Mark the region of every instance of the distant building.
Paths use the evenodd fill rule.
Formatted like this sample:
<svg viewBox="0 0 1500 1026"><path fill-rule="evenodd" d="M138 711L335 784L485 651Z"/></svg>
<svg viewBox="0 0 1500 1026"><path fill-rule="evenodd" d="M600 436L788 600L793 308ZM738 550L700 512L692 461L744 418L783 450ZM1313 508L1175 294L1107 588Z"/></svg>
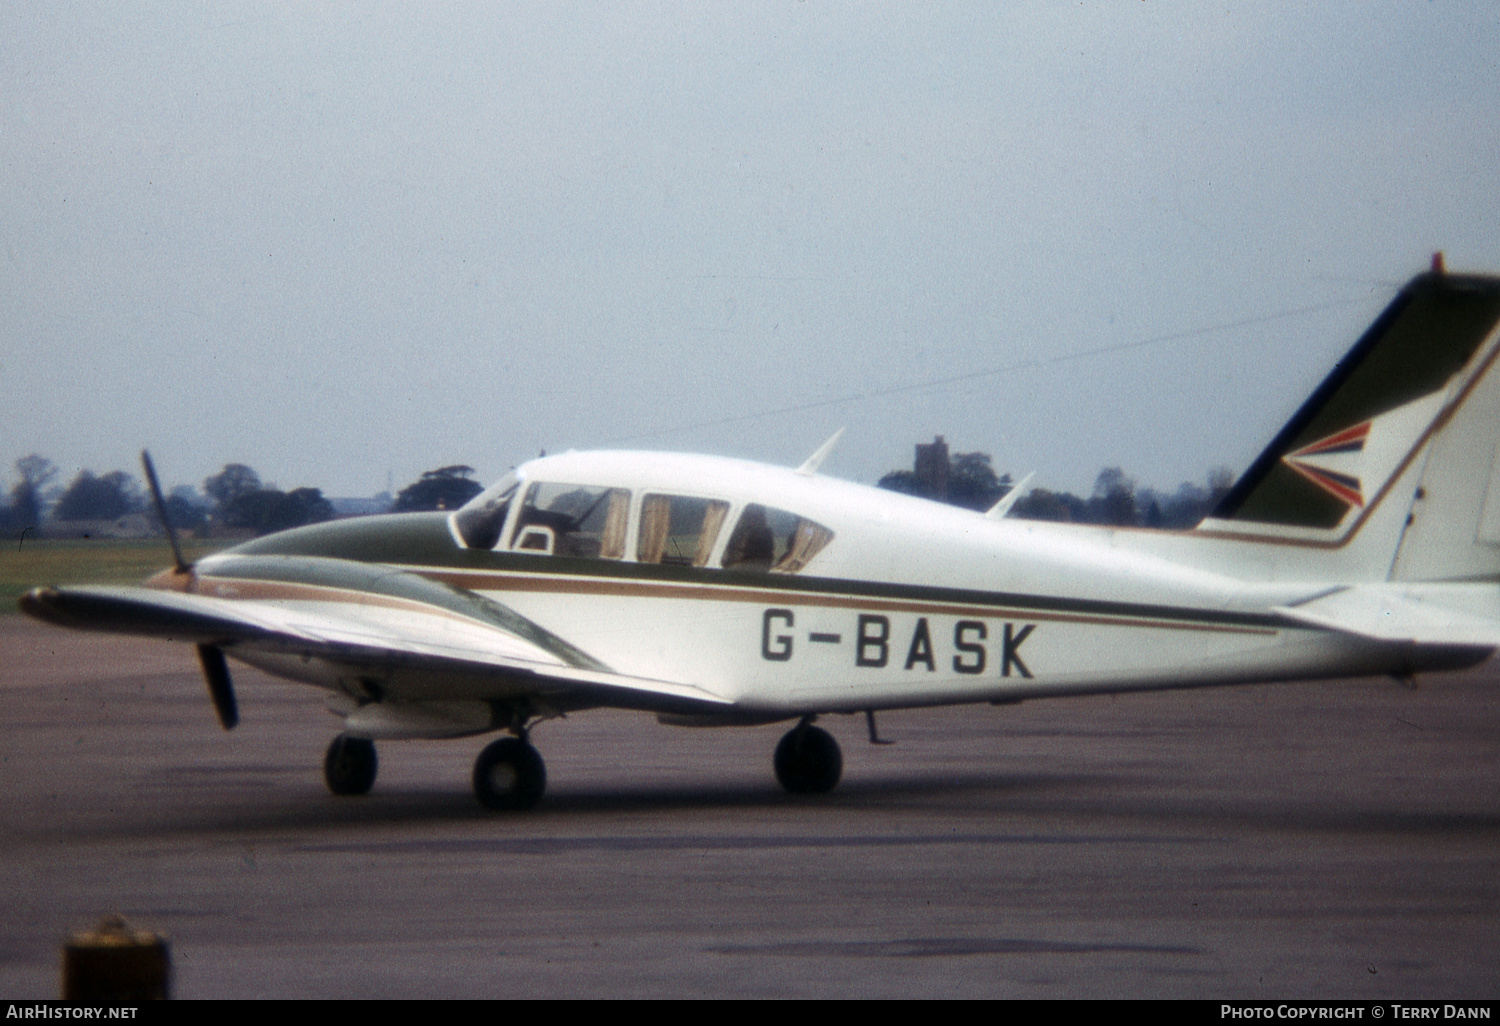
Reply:
<svg viewBox="0 0 1500 1026"><path fill-rule="evenodd" d="M939 498L948 496L950 463L949 449L943 436L938 435L931 444L920 444L915 445L914 474L925 490L925 494L932 497Z"/></svg>

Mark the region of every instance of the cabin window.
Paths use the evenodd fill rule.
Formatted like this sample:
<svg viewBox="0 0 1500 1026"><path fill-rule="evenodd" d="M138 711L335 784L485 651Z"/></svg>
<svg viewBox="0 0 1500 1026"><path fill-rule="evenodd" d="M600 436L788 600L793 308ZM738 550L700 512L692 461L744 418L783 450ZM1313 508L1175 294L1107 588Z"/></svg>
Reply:
<svg viewBox="0 0 1500 1026"><path fill-rule="evenodd" d="M624 555L630 492L624 489L538 482L530 486L520 509L512 545L513 551L581 558L621 559Z"/></svg>
<svg viewBox="0 0 1500 1026"><path fill-rule="evenodd" d="M477 496L454 513L453 522L458 533L467 547L474 549L491 549L498 543L510 506L518 485L512 477L506 487L496 486Z"/></svg>
<svg viewBox="0 0 1500 1026"><path fill-rule="evenodd" d="M746 507L727 542L722 562L724 568L797 573L834 537L831 531L814 522L782 510L751 504Z"/></svg>
<svg viewBox="0 0 1500 1026"><path fill-rule="evenodd" d="M689 497L649 494L643 500L637 554L638 562L698 566L705 565L729 509L728 502Z"/></svg>

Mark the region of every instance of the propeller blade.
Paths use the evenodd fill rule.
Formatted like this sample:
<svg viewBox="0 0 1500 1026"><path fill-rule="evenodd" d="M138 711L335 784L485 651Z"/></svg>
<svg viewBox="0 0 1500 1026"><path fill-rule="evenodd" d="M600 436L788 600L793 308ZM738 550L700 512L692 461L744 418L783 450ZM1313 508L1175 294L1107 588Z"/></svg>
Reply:
<svg viewBox="0 0 1500 1026"><path fill-rule="evenodd" d="M141 455L144 468L158 517L170 543L176 563L176 572L185 573L190 569L184 559L176 536L167 514L165 503L151 457L148 451L143 449Z"/></svg>
<svg viewBox="0 0 1500 1026"><path fill-rule="evenodd" d="M210 696L219 719L224 729L229 730L235 727L239 719L227 662L221 649L214 645L198 644L197 649L204 672Z"/></svg>

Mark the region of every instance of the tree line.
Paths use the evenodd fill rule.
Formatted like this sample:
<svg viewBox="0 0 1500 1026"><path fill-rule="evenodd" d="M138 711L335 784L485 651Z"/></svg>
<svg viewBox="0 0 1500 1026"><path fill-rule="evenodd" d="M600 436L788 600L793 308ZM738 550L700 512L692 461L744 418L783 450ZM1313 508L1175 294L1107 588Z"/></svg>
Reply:
<svg viewBox="0 0 1500 1026"><path fill-rule="evenodd" d="M50 460L34 453L16 460L14 482L0 507L0 533L10 537L26 534L87 532L87 526L115 522L149 511L151 503L138 476L119 470L101 474L82 469L65 488L57 483L58 467ZM250 533L260 535L335 518L334 504L316 487L299 487L286 492L262 480L253 467L231 462L203 481L201 492L189 485L176 486L164 500L168 519L176 530L202 535L217 533ZM481 490L472 467L454 464L428 471L390 500L386 509L398 512L457 508ZM154 515L145 523L146 530L155 530Z"/></svg>
<svg viewBox="0 0 1500 1026"><path fill-rule="evenodd" d="M1205 485L1186 481L1170 493L1139 487L1134 479L1115 466L1099 472L1092 494L1086 498L1069 492L1035 488L1017 500L1010 515L1018 518L1104 525L1178 529L1192 528L1213 510L1234 483L1231 471L1222 467L1210 471ZM913 470L893 470L879 479L879 487L976 510L987 510L1012 490L1013 482L1009 473L996 474L990 454L979 452L950 454L940 435L932 444L918 444Z"/></svg>
<svg viewBox="0 0 1500 1026"><path fill-rule="evenodd" d="M218 532L263 534L331 519L337 514L332 502L315 486L283 491L264 481L248 464L230 463L203 481L201 492L189 485L177 486L165 499L168 517L176 530L202 535ZM1118 526L1190 528L1207 515L1230 488L1233 477L1225 467L1211 471L1205 484L1184 482L1171 494L1141 487L1117 466L1100 471L1091 496L1037 488L1017 500L1012 517ZM0 533L11 538L27 532L41 533L49 523L63 533L90 523L113 522L148 511L150 504L139 477L119 470L97 475L85 468L65 487L59 485L56 464L33 453L14 462L15 481L0 508ZM987 509L1009 492L1014 482L1009 473L997 473L987 452L950 453L941 436L930 445L919 445L913 470L893 470L878 481L879 487L976 510ZM426 471L389 501L389 512L456 509L482 490L470 465L453 464ZM155 530L154 516L145 528Z"/></svg>

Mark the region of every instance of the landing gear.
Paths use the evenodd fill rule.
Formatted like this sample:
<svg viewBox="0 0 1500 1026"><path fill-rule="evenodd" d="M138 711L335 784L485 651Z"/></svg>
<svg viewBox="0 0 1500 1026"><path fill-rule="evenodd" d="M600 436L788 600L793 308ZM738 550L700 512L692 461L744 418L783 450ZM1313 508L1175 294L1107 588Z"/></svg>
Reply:
<svg viewBox="0 0 1500 1026"><path fill-rule="evenodd" d="M545 765L541 756L527 741L519 738L507 737L496 741L484 748L476 760L473 773L474 791L480 803L490 809L502 811L521 811L534 807L544 792L546 780Z"/></svg>
<svg viewBox="0 0 1500 1026"><path fill-rule="evenodd" d="M774 768L778 780L786 791L796 794L827 793L837 785L842 772L842 758L838 744L829 733L804 721L785 735L777 745L774 756Z"/></svg>
<svg viewBox="0 0 1500 1026"><path fill-rule="evenodd" d="M327 786L333 794L342 796L363 795L369 792L377 775L377 758L374 743L369 739L340 734L329 745L325 758L324 769Z"/></svg>

